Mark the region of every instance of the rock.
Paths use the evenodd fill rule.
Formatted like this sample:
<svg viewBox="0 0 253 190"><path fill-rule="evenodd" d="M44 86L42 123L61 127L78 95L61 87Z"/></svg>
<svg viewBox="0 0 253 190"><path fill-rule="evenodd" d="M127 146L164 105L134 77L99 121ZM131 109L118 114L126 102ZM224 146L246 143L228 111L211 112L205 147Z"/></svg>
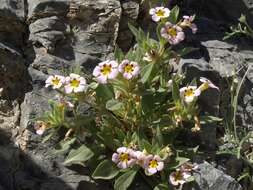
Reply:
<svg viewBox="0 0 253 190"><path fill-rule="evenodd" d="M230 0L212 0L204 1L200 2L196 0L191 0L189 1L185 1L183 5L184 5L187 10L191 9L193 13L199 12L200 11L202 16L203 15L218 22L221 21L224 23L229 23L233 22L236 23L241 14L246 14L251 25L251 27L253 23L251 19L253 15L252 6L253 8L253 1L251 0L240 0L236 1Z"/></svg>
<svg viewBox="0 0 253 190"><path fill-rule="evenodd" d="M29 25L30 34L29 39L29 40L33 42L34 44L39 43L44 47L46 48L47 52L53 52L55 48L57 42L61 41L65 39L65 33L67 26L64 22L61 21L58 17L54 16L50 17L48 17L37 20Z"/></svg>
<svg viewBox="0 0 253 190"><path fill-rule="evenodd" d="M72 40L73 38L73 49L77 52L91 55L99 57L105 57L112 52L115 46L118 33L120 19L121 17L121 9L120 2L116 0L101 0L95 1L91 0L87 0L79 4L78 5L78 11L74 17L70 19L70 23L71 29L73 35Z"/></svg>
<svg viewBox="0 0 253 190"><path fill-rule="evenodd" d="M28 189L37 189L39 186L41 190L48 190L52 189L57 190L61 189L66 190L71 189L75 190L83 188L98 189L105 189L99 187L96 182L92 181L86 168L77 171L66 167L62 164L66 155L52 155L51 150L59 139L55 139L45 144L41 144L42 138L35 134L34 125L34 121L45 113L49 108L48 99L56 99L54 91L45 88L45 81L49 75L58 74L65 75L65 72L73 69L79 65L83 71L91 72L95 65L106 57L113 51L116 42L121 13L121 9L120 2L116 0L100 0L96 1L88 0L83 1L51 0L28 0L28 21L30 34L27 45L25 49L26 60L29 66L27 70L33 87L31 91L26 93L21 106L20 126L17 132L16 143L32 161L30 165L28 160L24 160L24 168L30 168L31 176L27 170L17 172L16 176L18 186ZM77 12L70 18L68 13L70 12L69 8L72 7L74 2L77 7ZM42 170L49 177L42 177L39 181L39 185L37 179L32 180L34 176L43 176ZM41 169L36 173L36 167Z"/></svg>
<svg viewBox="0 0 253 190"><path fill-rule="evenodd" d="M233 178L225 174L221 171L215 168L210 164L206 162L199 164L199 168L198 172L195 172L194 175L196 182L191 184L186 184L183 189L186 190L242 190L242 188L238 182Z"/></svg>
<svg viewBox="0 0 253 190"><path fill-rule="evenodd" d="M122 18L120 22L118 38L117 39L117 43L120 48L124 51L127 51L131 46L133 42L133 35L129 28L128 27L128 23L135 24L136 24L137 19L139 14L139 4L137 0L129 0L125 1L122 1L121 5L122 9Z"/></svg>
<svg viewBox="0 0 253 190"><path fill-rule="evenodd" d="M17 50L5 45L4 44L0 42L0 86L3 88L2 97L10 100L14 100L18 98L21 98L28 87L28 78L24 60L21 53Z"/></svg>
<svg viewBox="0 0 253 190"><path fill-rule="evenodd" d="M27 1L28 5L28 15L27 15L29 23L30 22L32 22L40 18L48 17L53 16L64 16L67 14L69 7L69 1L67 0L29 0Z"/></svg>

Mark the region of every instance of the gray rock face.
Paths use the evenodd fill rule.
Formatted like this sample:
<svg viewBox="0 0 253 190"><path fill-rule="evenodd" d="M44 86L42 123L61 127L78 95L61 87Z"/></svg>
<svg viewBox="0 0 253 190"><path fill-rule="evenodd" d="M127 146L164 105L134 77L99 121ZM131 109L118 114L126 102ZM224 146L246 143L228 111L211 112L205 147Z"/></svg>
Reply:
<svg viewBox="0 0 253 190"><path fill-rule="evenodd" d="M121 2L122 10L122 18L120 22L119 33L119 35L117 39L117 43L121 49L125 51L129 49L131 46L133 42L133 35L129 29L128 27L128 23L135 24L137 24L136 23L139 13L140 6L137 0L129 0L125 1L125 0Z"/></svg>
<svg viewBox="0 0 253 190"><path fill-rule="evenodd" d="M232 190L242 190L241 186L231 177L225 174L221 171L215 168L210 164L206 162L205 162L201 164L200 163L198 172L195 173L194 176L196 180L196 182L192 184L188 184L182 189L187 190L225 190L223 189Z"/></svg>
<svg viewBox="0 0 253 190"><path fill-rule="evenodd" d="M214 0L201 1L191 0L189 1L185 1L185 4L187 4L188 9L195 9L195 13L197 11L202 11L200 12L209 18L210 18L219 22L219 21L226 22L238 22L237 20L240 16L242 14L246 14L247 18L248 17L249 22L253 27L253 23L251 19L253 15L252 6L253 8L253 1L251 0L236 0L238 1L230 0Z"/></svg>
<svg viewBox="0 0 253 190"><path fill-rule="evenodd" d="M55 98L53 92L44 88L46 78L52 74L61 74L79 65L86 70L91 71L97 63L111 55L117 42L121 48L126 49L130 47L133 37L127 26L127 22L137 22L140 10L139 1L135 0L120 1L115 0L33 0L6 0L0 4L0 127L0 164L4 167L0 167L0 189L14 190L19 189L32 190L36 189L45 190L113 189L107 184L97 185L89 176L86 168L67 168L62 165L65 156L56 156L51 154L50 149L55 144L54 140L46 144L41 144L41 138L34 134L33 120L43 114L48 108L48 99ZM203 50L197 59L182 59L182 70L186 71L189 79L194 76L198 77L203 75L209 78L218 86L226 75L232 72L235 64L237 69L245 63L249 64L253 59L251 50L238 53L236 46L221 42L217 40L210 40L210 35L204 35L209 32L213 34L211 39L218 37L211 31L217 31L215 21L207 26L203 26L195 40L200 40ZM237 187L233 180L219 171L204 164L202 173L197 184L204 189L208 187L215 189L218 184L223 186L223 190L229 190L233 187ZM242 103L239 108L242 126L252 125L252 103L250 97L252 97L251 85L253 80L252 69L247 76L247 84L242 95ZM220 92L211 89L205 93L200 101L207 111L214 115L219 114ZM209 148L214 146L215 132L215 126L204 126L203 141ZM226 176L220 181L216 178L209 179L207 172L208 169L218 176ZM15 141L14 145L9 139Z"/></svg>

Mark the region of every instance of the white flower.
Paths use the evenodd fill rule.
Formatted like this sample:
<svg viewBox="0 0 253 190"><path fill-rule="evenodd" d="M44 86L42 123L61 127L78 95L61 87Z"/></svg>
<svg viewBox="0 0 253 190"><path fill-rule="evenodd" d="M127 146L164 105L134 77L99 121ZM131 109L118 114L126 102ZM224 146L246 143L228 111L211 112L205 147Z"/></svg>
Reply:
<svg viewBox="0 0 253 190"><path fill-rule="evenodd" d="M112 61L106 60L108 61L101 62L98 66L97 65L93 71L93 75L99 83L104 84L106 84L108 79L113 79L117 77L118 73L118 68L117 70L118 64L116 61Z"/></svg>
<svg viewBox="0 0 253 190"><path fill-rule="evenodd" d="M144 167L146 172L150 175L152 175L158 172L159 171L163 170L164 166L164 163L158 155L150 155L146 156L146 158L144 162Z"/></svg>
<svg viewBox="0 0 253 190"><path fill-rule="evenodd" d="M85 91L86 87L87 87L86 80L84 78L77 74L71 73L67 78L66 76L65 87L65 92L68 94L73 93L77 93Z"/></svg>
<svg viewBox="0 0 253 190"><path fill-rule="evenodd" d="M43 135L46 129L48 128L46 123L42 121L37 121L35 124L34 128L36 132L37 135Z"/></svg>
<svg viewBox="0 0 253 190"><path fill-rule="evenodd" d="M186 172L190 172L195 171L198 169L198 165L196 163L192 164L191 164L187 162L182 165L181 166L181 170Z"/></svg>
<svg viewBox="0 0 253 190"><path fill-rule="evenodd" d="M219 90L220 89L211 82L211 81L204 77L200 77L200 82L202 82L202 83L198 89L202 92L203 91L209 88L214 88Z"/></svg>
<svg viewBox="0 0 253 190"><path fill-rule="evenodd" d="M144 168L144 164L146 159L146 154L144 152L140 151L136 151L135 154L135 156L137 160L137 164Z"/></svg>
<svg viewBox="0 0 253 190"><path fill-rule="evenodd" d="M143 58L144 61L151 62L153 61L152 57L148 52L146 53L145 54Z"/></svg>
<svg viewBox="0 0 253 190"><path fill-rule="evenodd" d="M129 80L136 77L140 72L140 68L138 64L138 63L131 61L127 60L123 60L121 64L120 64L118 69L120 73L122 73L124 78L128 79Z"/></svg>
<svg viewBox="0 0 253 190"><path fill-rule="evenodd" d="M193 22L195 18L195 16L183 16L184 19L183 22L180 23L180 26L183 27L187 27L191 28L192 32L195 34L197 31L197 25L193 23Z"/></svg>
<svg viewBox="0 0 253 190"><path fill-rule="evenodd" d="M74 104L67 100L63 97L62 97L58 99L60 100L59 101L61 105L66 106L69 108L74 108Z"/></svg>
<svg viewBox="0 0 253 190"><path fill-rule="evenodd" d="M149 13L152 17L152 20L156 22L160 21L160 19L169 17L170 13L170 10L168 8L162 7L158 7L150 9Z"/></svg>
<svg viewBox="0 0 253 190"><path fill-rule="evenodd" d="M124 147L120 147L117 149L117 153L113 153L112 157L112 161L117 164L118 167L122 169L127 169L125 168L131 167L136 163L135 154L133 150L129 148Z"/></svg>
<svg viewBox="0 0 253 190"><path fill-rule="evenodd" d="M169 91L171 91L173 87L173 81L170 79L167 83L167 84Z"/></svg>
<svg viewBox="0 0 253 190"><path fill-rule="evenodd" d="M186 86L188 87L184 87L180 89L180 95L183 100L187 103L190 103L197 97L201 94L201 91L199 89L198 90L196 86Z"/></svg>
<svg viewBox="0 0 253 190"><path fill-rule="evenodd" d="M177 171L171 173L169 177L170 183L175 186L182 185L187 182L187 179L191 176L190 174L179 169L175 170Z"/></svg>
<svg viewBox="0 0 253 190"><path fill-rule="evenodd" d="M63 76L57 75L53 75L55 76L49 76L46 81L45 83L46 83L45 87L53 86L51 87L54 89L58 89L62 87L65 81L65 78Z"/></svg>
<svg viewBox="0 0 253 190"><path fill-rule="evenodd" d="M151 62L155 60L157 57L157 53L153 50L149 50L151 51L146 52L143 58L144 61Z"/></svg>
<svg viewBox="0 0 253 190"><path fill-rule="evenodd" d="M175 45L179 43L185 39L185 35L181 27L177 25L173 25L172 23L168 22L166 22L164 27L161 28L161 36L167 40L171 45Z"/></svg>

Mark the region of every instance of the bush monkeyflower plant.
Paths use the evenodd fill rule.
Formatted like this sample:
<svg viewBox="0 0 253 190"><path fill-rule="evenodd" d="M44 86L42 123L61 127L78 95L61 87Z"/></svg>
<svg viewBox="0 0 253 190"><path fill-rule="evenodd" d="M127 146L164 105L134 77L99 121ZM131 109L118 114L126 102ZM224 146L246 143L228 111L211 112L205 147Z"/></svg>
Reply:
<svg viewBox="0 0 253 190"><path fill-rule="evenodd" d="M174 72L170 60L178 59L193 49L186 48L176 51L173 47L183 41L185 37L184 29L187 27L192 29L194 34L198 29L193 22L195 16L186 16L179 20L179 8L175 7L171 10L164 7L157 7L150 10L151 19L157 23L157 39L153 39L141 30L129 25L135 37L138 44L126 54L116 47L114 60L107 60L98 64L93 71L93 78L85 78L78 74L72 73L66 77L57 75L49 77L46 81L46 87L55 89L60 94L60 101L50 101L52 110L46 113L43 119L43 127L36 130L39 135L45 135L46 141L60 129L64 127L66 134L60 144L61 150L56 149L56 152L70 151L64 164L81 164L85 162L94 170L92 177L96 179L114 180L114 189L119 190L127 189L137 176L143 178L153 188L162 186L167 189L171 186L177 186L182 185L186 182L193 180L192 174L196 169L188 163L194 151L187 146L183 146L183 152L188 153L189 157L182 154L182 146L178 147L175 141L182 130L196 131L200 130L201 117L199 116L198 97L209 88L217 88L209 79L200 78L201 85L197 86L196 81L183 86L183 76ZM81 137L92 139L90 143L84 143ZM87 112L79 111L84 104L87 108Z"/></svg>

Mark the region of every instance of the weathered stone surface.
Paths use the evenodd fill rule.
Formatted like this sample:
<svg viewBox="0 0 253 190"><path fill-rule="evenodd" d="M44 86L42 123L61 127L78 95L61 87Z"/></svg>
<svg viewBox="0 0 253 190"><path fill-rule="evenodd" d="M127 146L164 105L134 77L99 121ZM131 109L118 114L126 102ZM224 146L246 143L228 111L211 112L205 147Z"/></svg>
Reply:
<svg viewBox="0 0 253 190"><path fill-rule="evenodd" d="M242 190L241 186L231 177L225 174L221 171L215 168L210 164L206 162L199 164L199 168L198 172L195 172L194 175L196 182L191 184L186 184L183 189L186 190Z"/></svg>
<svg viewBox="0 0 253 190"><path fill-rule="evenodd" d="M28 14L27 16L29 21L31 22L40 18L52 16L58 16L56 15L62 16L66 15L68 11L69 7L69 1L67 0L29 0L27 1L28 5Z"/></svg>
<svg viewBox="0 0 253 190"><path fill-rule="evenodd" d="M236 0L238 1L230 0L210 0L204 1L192 0L186 1L185 0L183 6L189 10L189 9L194 11L192 12L197 12L201 11L201 14L218 22L220 21L224 23L238 22L237 20L240 16L242 14L246 14L251 25L253 24L251 19L253 15L253 10L252 12L253 5L253 1L251 0Z"/></svg>
<svg viewBox="0 0 253 190"><path fill-rule="evenodd" d="M119 30L119 35L117 41L118 46L123 50L125 51L129 49L131 46L133 42L133 35L129 28L128 27L128 23L135 24L138 18L140 6L137 0L129 0L125 1L125 0L121 2L122 12L122 13Z"/></svg>
<svg viewBox="0 0 253 190"><path fill-rule="evenodd" d="M75 189L101 189L97 184L88 177L88 172L85 168L77 170L69 169L62 165L65 156L60 156L52 155L51 148L57 141L46 144L41 144L41 138L35 134L34 127L34 119L42 115L49 109L48 104L48 99L55 98L55 93L51 90L44 87L46 78L52 74L63 74L78 65L85 70L91 71L98 62L112 52L116 42L121 12L120 2L116 0L100 0L96 1L88 0L79 1L45 0L33 1L31 0L27 2L29 8L28 13L29 33L28 44L25 50L26 59L29 65L28 71L33 88L31 92L26 93L21 108L20 126L16 140L19 146L26 154L30 156L34 164L40 166L40 168L52 177L48 178L42 178L40 181L42 190ZM29 189L35 189L39 186L36 182L26 181L27 176L26 172L20 172L17 174L19 186ZM70 6L73 1L76 7L76 13L70 18L68 14ZM36 175L40 176L41 174L37 173L31 169ZM33 167L26 163L28 167ZM107 189L104 185L102 189ZM60 183L64 180L64 184Z"/></svg>
<svg viewBox="0 0 253 190"><path fill-rule="evenodd" d="M13 100L17 98L22 97L24 93L27 88L27 80L28 78L25 65L25 61L23 58L21 53L17 50L5 45L4 44L0 42L0 87L4 89L3 90L2 94L3 98L7 98Z"/></svg>
<svg viewBox="0 0 253 190"><path fill-rule="evenodd" d="M116 39L121 48L126 49L130 47L133 37L127 26L127 22L136 22L137 20L147 28L152 28L154 24L150 19L147 10L141 10L146 13L145 21L141 20L139 1L135 0L120 1L116 0L26 0L5 0L0 6L0 90L3 86L2 97L0 92L0 162L3 167L0 170L0 189L14 190L19 189L32 190L36 189L47 190L112 189L111 185L105 184L99 185L88 177L89 173L85 167L67 168L62 165L65 156L52 155L50 151L57 139L41 145L41 138L35 134L33 127L33 119L38 118L48 109L48 98L55 98L52 91L44 88L44 83L47 77L52 74L62 74L65 70L69 70L78 65L84 70L91 72L96 64L110 55L115 47ZM222 87L222 82L226 76L233 74L234 64L237 69L246 64L251 64L253 58L251 49L239 51L240 47L219 41L223 34L219 27L219 23L210 19L214 17L210 15L209 19L205 19L198 23L199 28L198 35L186 39L187 42L192 42L201 49L193 59L183 59L181 63L183 65L182 70L186 71L188 80L194 77L205 76L213 81L217 86ZM233 180L233 179L205 163L200 166L200 174L197 179L200 189L218 189L229 190L239 186ZM252 117L253 104L251 100L252 95L252 68L247 76L247 83L243 86L242 99L239 109L239 114L242 126L252 126ZM220 104L220 92L213 90L209 90L202 94L200 101L207 111L213 115L218 115ZM214 140L216 135L214 126L209 125L203 128L202 138L205 145L212 148L215 144ZM140 189L137 183L132 188ZM22 100L20 108L17 100ZM14 146L10 141L15 140Z"/></svg>
<svg viewBox="0 0 253 190"><path fill-rule="evenodd" d="M37 20L29 25L30 34L29 39L29 40L33 42L34 44L39 43L44 47L46 48L47 52L53 52L56 46L56 43L65 39L65 32L67 27L66 24L57 17L55 16L51 16L53 17L48 17Z"/></svg>
<svg viewBox="0 0 253 190"><path fill-rule="evenodd" d="M104 57L111 52L112 52L116 42L118 31L121 14L121 9L120 2L116 0L100 0L96 1L90 0L79 2L79 11L74 18L71 19L70 24L72 29L73 35L73 47L76 52L93 55L100 57Z"/></svg>

